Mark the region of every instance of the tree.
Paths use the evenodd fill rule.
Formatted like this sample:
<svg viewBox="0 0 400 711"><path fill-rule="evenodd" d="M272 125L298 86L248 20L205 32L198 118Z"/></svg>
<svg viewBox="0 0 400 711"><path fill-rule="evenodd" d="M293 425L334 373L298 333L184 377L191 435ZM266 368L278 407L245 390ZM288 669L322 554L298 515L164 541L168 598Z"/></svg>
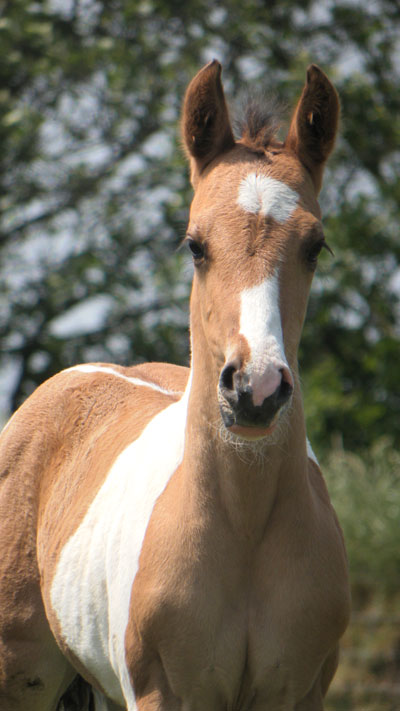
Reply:
<svg viewBox="0 0 400 711"><path fill-rule="evenodd" d="M2 265L0 324L3 366L11 368L15 380L10 397L12 409L41 381L61 368L84 360L109 360L124 363L157 358L187 363L187 298L191 271L177 247L184 233L190 189L177 131L181 98L190 77L214 55L223 62L225 85L233 98L244 84L271 91L291 105L301 88L307 63L315 60L334 78L343 104L343 133L323 192L327 238L337 256L329 263L325 257L314 289L300 357L311 429L320 446L340 432L347 446L365 446L372 435L400 433L400 399L395 363L399 325L398 282L396 278L399 244L395 226L399 217L398 149L399 143L399 71L394 62L400 21L400 5L384 0L359 6L345 2L273 2L228 0L222 7L208 0L189 0L185 3L154 0L73 1L69 2L17 0L2 3L0 30L4 58L1 67L0 116L1 206L0 233Z"/></svg>
<svg viewBox="0 0 400 711"><path fill-rule="evenodd" d="M332 7L330 25L325 28L331 42L346 48L349 58L349 69L338 52L336 62L342 62L339 84L343 117L342 135L332 168L333 190L329 190L326 199L330 206L326 230L337 256L327 276L320 279L310 305L309 323L303 344L304 359L307 363L305 380L311 427L321 443L331 441L330 434L340 434L346 447L355 448L366 447L374 439L387 435L398 441L400 437L400 402L399 373L395 360L399 345L399 270L400 244L398 227L400 214L400 184L398 179L400 128L399 70L396 66L395 51L399 29L400 7L398 3L383 2L363 8L341 3ZM315 338L319 341L315 350Z"/></svg>

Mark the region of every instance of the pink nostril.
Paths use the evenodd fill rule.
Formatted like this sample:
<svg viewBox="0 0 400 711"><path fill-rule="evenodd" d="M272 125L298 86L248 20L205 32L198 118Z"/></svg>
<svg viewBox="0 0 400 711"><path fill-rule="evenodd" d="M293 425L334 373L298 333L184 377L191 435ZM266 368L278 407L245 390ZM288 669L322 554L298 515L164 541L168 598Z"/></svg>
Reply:
<svg viewBox="0 0 400 711"><path fill-rule="evenodd" d="M274 368L272 368L260 375L254 375L251 380L252 390L252 398L255 406L261 406L265 400L275 392L279 387L283 379L280 371Z"/></svg>
<svg viewBox="0 0 400 711"><path fill-rule="evenodd" d="M253 402L255 406L261 406L266 399L276 393L279 389L283 392L290 394L293 389L293 380L290 370L285 366L279 369L272 365L261 374L256 374L251 378L252 394Z"/></svg>

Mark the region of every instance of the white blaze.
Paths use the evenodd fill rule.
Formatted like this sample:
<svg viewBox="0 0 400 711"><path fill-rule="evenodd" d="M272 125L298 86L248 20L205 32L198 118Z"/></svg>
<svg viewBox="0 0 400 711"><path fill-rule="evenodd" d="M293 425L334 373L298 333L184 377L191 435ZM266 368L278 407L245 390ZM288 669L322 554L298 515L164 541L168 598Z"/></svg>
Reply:
<svg viewBox="0 0 400 711"><path fill-rule="evenodd" d="M289 369L284 350L279 303L279 277L277 272L257 285L241 291L240 333L246 340L250 349L250 358L245 367L245 372L250 376L250 380L253 390L254 405L261 405L266 396L274 392L281 382L281 368Z"/></svg>
<svg viewBox="0 0 400 711"><path fill-rule="evenodd" d="M237 202L244 210L254 214L260 213L265 216L270 216L280 223L283 223L290 218L298 203L299 197L298 193L282 182L273 178L263 175L258 175L254 172L247 175L240 183Z"/></svg>
<svg viewBox="0 0 400 711"><path fill-rule="evenodd" d="M277 271L272 276L267 278L260 284L244 290L241 295L240 333L247 341L251 354L245 369L253 390L253 401L255 405L261 405L264 399L274 392L281 382L283 368L290 372L285 355L283 341L279 301L279 277ZM239 185L237 204L247 212L271 217L282 224L290 218L299 201L298 193L279 180L252 172L242 179Z"/></svg>

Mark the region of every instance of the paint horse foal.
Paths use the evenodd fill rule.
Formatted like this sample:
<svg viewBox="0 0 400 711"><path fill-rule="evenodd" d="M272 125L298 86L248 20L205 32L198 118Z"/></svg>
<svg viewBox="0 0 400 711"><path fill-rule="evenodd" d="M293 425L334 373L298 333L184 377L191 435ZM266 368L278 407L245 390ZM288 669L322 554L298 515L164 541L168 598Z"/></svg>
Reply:
<svg viewBox="0 0 400 711"><path fill-rule="evenodd" d="M0 708L4 711L55 711L61 696L78 672L93 686L96 710L122 708L141 711L318 711L336 667L338 641L348 621L349 601L346 558L341 533L316 461L307 443L296 359L309 290L319 251L325 246L317 200L324 164L333 146L339 113L337 94L321 70L312 65L285 142L279 143L259 113L249 115L240 141L234 141L220 78L220 65L215 60L200 71L187 88L182 126L195 192L186 239L195 264L191 306L192 369L152 363L131 368L96 364L73 367L42 384L13 417L1 438L0 521Z"/></svg>

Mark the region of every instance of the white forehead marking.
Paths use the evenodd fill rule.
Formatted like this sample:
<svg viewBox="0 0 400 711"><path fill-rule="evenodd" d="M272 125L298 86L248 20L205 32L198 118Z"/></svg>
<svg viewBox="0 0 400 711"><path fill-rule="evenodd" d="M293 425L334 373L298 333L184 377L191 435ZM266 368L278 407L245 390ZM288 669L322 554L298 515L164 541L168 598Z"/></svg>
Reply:
<svg viewBox="0 0 400 711"><path fill-rule="evenodd" d="M288 220L298 204L299 196L297 192L293 190L284 183L278 180L262 175L258 175L254 172L247 175L240 183L237 202L244 210L255 214L260 213L265 216L270 216L280 223L283 223Z"/></svg>
<svg viewBox="0 0 400 711"><path fill-rule="evenodd" d="M287 365L284 349L279 302L279 276L277 271L272 275L259 284L242 291L241 296L240 327L240 333L246 340L251 352L249 366L253 372L262 374L268 365L279 368Z"/></svg>

